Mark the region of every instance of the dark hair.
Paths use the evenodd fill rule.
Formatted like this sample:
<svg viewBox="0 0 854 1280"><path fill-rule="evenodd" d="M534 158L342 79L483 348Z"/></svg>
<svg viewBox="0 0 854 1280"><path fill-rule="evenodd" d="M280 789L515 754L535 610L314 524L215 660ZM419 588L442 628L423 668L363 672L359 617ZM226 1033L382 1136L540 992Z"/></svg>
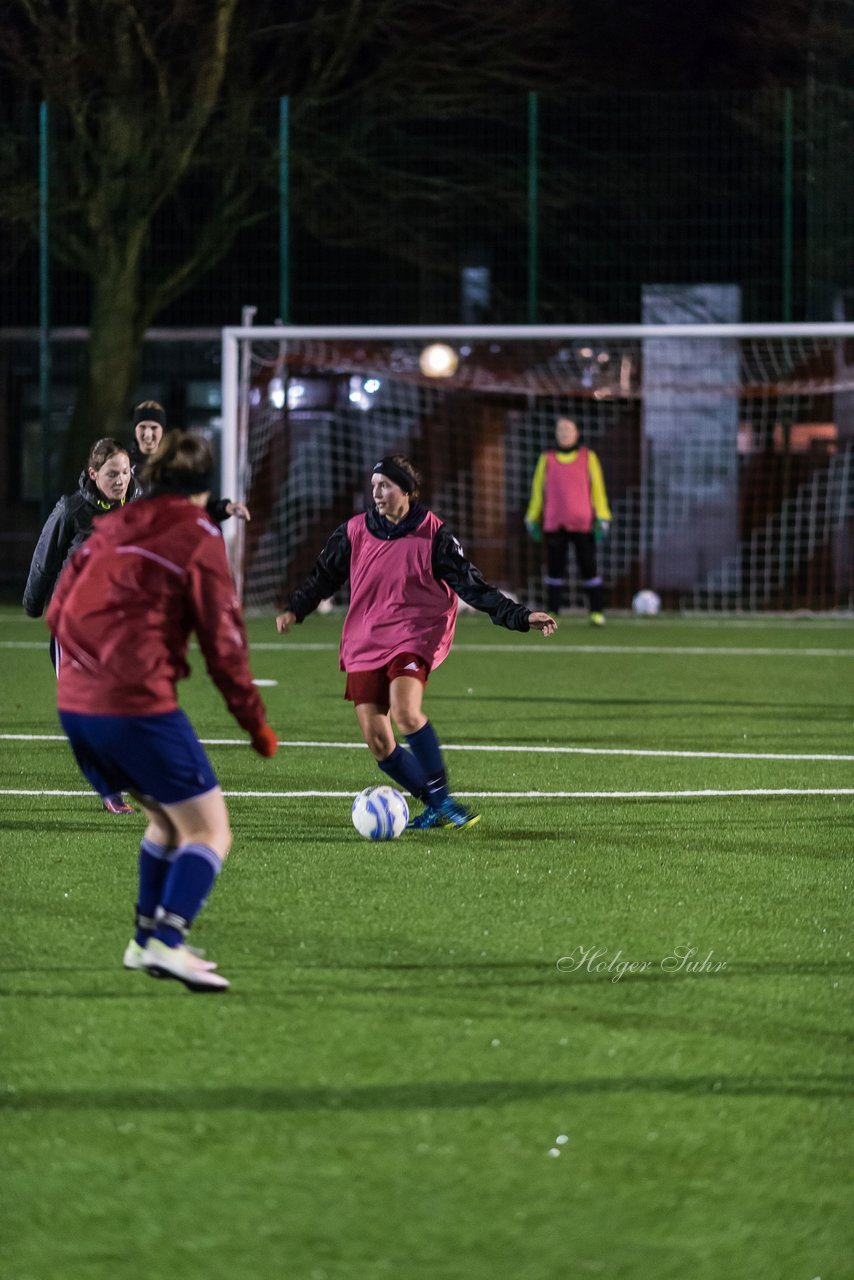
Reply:
<svg viewBox="0 0 854 1280"><path fill-rule="evenodd" d="M403 455L395 454L386 456L383 460L392 463L409 478L411 486L408 490L408 496L412 503L420 497L420 488L422 481L422 477L411 461ZM379 463L374 471L382 468ZM394 479L393 475L388 478Z"/></svg>
<svg viewBox="0 0 854 1280"><path fill-rule="evenodd" d="M106 437L98 440L93 444L88 455L87 468L91 468L97 471L101 469L110 458L119 453L128 455L128 449L113 438Z"/></svg>
<svg viewBox="0 0 854 1280"><path fill-rule="evenodd" d="M142 475L143 483L156 491L189 494L207 491L212 486L213 458L210 446L204 438L195 434L178 430L172 430L164 435L158 448L143 468Z"/></svg>

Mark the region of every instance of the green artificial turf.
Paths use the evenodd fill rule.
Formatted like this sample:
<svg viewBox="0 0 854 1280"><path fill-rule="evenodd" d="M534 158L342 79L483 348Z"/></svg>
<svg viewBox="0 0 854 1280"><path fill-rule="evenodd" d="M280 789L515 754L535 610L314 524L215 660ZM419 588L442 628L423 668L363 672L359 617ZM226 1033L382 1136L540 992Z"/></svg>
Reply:
<svg viewBox="0 0 854 1280"><path fill-rule="evenodd" d="M454 788L484 817L471 831L412 833L383 845L361 840L349 822L350 795L381 778L359 741L334 651L341 620L332 615L277 637L270 619L251 622L254 675L279 682L262 693L282 741L353 744L346 747L291 745L267 762L251 753L196 656L181 698L203 739L228 796L235 841L226 869L193 933L234 984L227 996L210 999L120 968L135 901L135 854L144 821L103 814L61 740L0 740L2 1078L0 1082L0 1274L7 1280L130 1280L157 1274L184 1280L546 1280L592 1276L612 1280L849 1280L854 1273L851 1032L854 980L851 942L854 632L844 621L721 622L612 619L602 633L567 618L556 637L513 636L476 617L460 619L457 648L429 684L425 705L445 744ZM58 735L53 682L41 625L0 610L0 735Z"/></svg>

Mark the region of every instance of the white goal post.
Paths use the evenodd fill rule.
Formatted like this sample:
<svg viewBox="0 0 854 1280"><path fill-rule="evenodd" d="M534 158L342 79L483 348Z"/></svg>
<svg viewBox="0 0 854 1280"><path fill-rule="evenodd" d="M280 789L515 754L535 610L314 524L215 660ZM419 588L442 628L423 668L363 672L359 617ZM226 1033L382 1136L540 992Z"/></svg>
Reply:
<svg viewBox="0 0 854 1280"><path fill-rule="evenodd" d="M359 506L374 452L413 452L429 479L426 495L486 574L531 603L539 603L539 553L520 534L520 516L536 455L551 444L556 415L579 419L583 438L601 457L615 519L602 560L615 607L625 607L639 587L655 588L672 609L714 611L810 609L835 612L852 609L851 529L854 439L854 321L776 324L713 323L563 326L232 326L222 331L222 493L257 508L259 524L232 520L223 526L239 592L249 608L272 609L282 588L293 588L328 533ZM419 362L424 349L438 342L452 349L453 367L446 377L429 376ZM323 455L334 467L337 498L328 507L314 499ZM259 480L266 469L272 482L259 500ZM581 603L571 580L568 605Z"/></svg>

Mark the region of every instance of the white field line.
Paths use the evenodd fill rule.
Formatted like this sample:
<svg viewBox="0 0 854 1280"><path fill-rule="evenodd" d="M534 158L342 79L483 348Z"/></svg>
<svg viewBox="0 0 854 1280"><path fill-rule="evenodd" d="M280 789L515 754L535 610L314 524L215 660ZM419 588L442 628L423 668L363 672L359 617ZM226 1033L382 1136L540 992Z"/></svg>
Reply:
<svg viewBox="0 0 854 1280"><path fill-rule="evenodd" d="M531 642L512 644L480 644L463 642L454 644L452 652L494 653L532 656L574 653L595 654L600 653L633 655L733 656L840 657L854 658L854 649L741 647L723 646L612 645L604 644L556 644L546 640L533 646ZM308 644L286 641L278 643L272 642L252 643L250 651L273 651L284 652L288 649L307 651L338 651L338 644Z"/></svg>
<svg viewBox="0 0 854 1280"><path fill-rule="evenodd" d="M832 613L778 612L768 611L761 614L716 616L712 614L688 613L671 615L665 612L656 619L641 617L627 611L614 610L608 614L616 626L638 630L687 625L695 628L714 631L725 630L767 630L771 625L776 630L803 631L805 627L815 627L832 630L848 626L854 619L854 610ZM40 623L40 619L33 619L26 615L20 607L0 605L0 626L19 625L32 628ZM579 610L572 614L565 615L563 621L568 626L577 625L587 627L587 614ZM471 615L464 611L460 618L460 626L486 625L475 610ZM346 611L340 606L332 614L340 626ZM249 617L252 622L265 622L264 613L254 613ZM267 625L273 626L273 615L266 615Z"/></svg>
<svg viewBox="0 0 854 1280"><path fill-rule="evenodd" d="M454 645L452 652L468 652L525 655L529 656L564 654L596 654L708 656L730 657L734 656L783 657L854 658L854 649L742 647L724 646L614 645L600 644L555 644L547 641L534 647L530 644L470 644L465 642ZM338 652L338 643L304 643L285 640L281 642L258 642L250 645L250 652L278 652L285 656L289 652ZM46 639L42 641L0 641L0 649L47 650Z"/></svg>
<svg viewBox="0 0 854 1280"><path fill-rule="evenodd" d="M746 797L810 796L854 796L854 788L826 788L806 789L781 788L777 789L712 789L665 791L458 791L455 795L468 798L502 798L547 800L554 799L668 799ZM224 795L229 798L281 799L302 798L353 798L353 791L308 790L290 791L225 791ZM26 789L1 789L0 796L82 798L95 799L92 790Z"/></svg>
<svg viewBox="0 0 854 1280"><path fill-rule="evenodd" d="M543 754L690 759L759 760L806 762L854 762L854 754L699 751L629 748L610 748L551 746L525 746L506 744L442 744L442 750L487 753ZM279 746L286 748L312 748L362 751L367 749L364 743L311 740L279 740ZM65 743L67 738L62 734L0 734L0 741ZM230 739L201 739L202 745L248 747L247 738Z"/></svg>

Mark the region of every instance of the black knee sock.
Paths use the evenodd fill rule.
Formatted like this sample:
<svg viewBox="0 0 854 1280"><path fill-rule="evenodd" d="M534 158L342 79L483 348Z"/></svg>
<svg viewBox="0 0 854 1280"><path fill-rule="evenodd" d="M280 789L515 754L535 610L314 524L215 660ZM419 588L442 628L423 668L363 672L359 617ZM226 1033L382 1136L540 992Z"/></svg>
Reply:
<svg viewBox="0 0 854 1280"><path fill-rule="evenodd" d="M444 763L438 738L430 722L428 720L417 732L406 735L413 755L423 771L425 778L425 800L436 807L448 796L449 791Z"/></svg>
<svg viewBox="0 0 854 1280"><path fill-rule="evenodd" d="M395 748L386 759L378 762L378 767L402 788L418 799L424 800L427 793L427 781L424 771L413 752L404 751L400 745L396 744Z"/></svg>

